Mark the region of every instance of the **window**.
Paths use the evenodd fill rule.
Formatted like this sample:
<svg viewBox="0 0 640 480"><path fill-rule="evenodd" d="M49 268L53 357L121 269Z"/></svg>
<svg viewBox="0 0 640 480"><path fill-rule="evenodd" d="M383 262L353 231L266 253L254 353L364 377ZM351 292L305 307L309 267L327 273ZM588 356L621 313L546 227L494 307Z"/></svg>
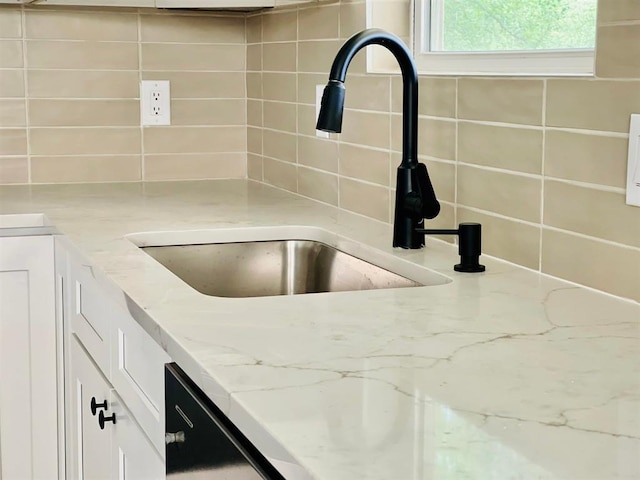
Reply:
<svg viewBox="0 0 640 480"><path fill-rule="evenodd" d="M593 75L597 0L415 0L415 56L421 73L444 74L514 75Z"/></svg>

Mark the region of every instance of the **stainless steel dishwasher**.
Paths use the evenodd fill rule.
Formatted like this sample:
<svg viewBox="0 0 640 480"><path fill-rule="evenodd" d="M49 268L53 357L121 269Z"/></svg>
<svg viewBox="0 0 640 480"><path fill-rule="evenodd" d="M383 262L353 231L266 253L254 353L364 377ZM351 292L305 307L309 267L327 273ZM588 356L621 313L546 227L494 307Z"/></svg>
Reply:
<svg viewBox="0 0 640 480"><path fill-rule="evenodd" d="M176 364L166 364L165 372L166 466L166 478L174 480L208 479L233 480L284 480L284 478L184 373Z"/></svg>

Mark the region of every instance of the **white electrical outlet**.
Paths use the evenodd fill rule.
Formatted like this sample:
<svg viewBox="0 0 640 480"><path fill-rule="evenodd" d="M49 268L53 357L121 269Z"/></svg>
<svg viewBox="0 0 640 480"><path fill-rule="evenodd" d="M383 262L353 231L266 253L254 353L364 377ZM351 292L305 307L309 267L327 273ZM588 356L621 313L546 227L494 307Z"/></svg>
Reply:
<svg viewBox="0 0 640 480"><path fill-rule="evenodd" d="M170 125L170 81L142 81L140 93L141 103L141 124L146 126L163 125Z"/></svg>
<svg viewBox="0 0 640 480"><path fill-rule="evenodd" d="M323 94L324 89L324 85L316 85L316 123L318 118L321 106L321 102ZM323 138L329 138L330 137L329 133L321 130L316 129L316 136Z"/></svg>
<svg viewBox="0 0 640 480"><path fill-rule="evenodd" d="M627 182L626 203L630 205L640 206L640 114L632 114L631 119L629 138L628 162L627 177Z"/></svg>

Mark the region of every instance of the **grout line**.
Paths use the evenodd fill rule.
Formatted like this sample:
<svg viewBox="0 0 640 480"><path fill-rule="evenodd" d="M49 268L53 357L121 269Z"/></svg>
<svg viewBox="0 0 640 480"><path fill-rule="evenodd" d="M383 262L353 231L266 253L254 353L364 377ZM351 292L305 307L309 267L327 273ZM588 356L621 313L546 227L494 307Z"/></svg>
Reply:
<svg viewBox="0 0 640 480"><path fill-rule="evenodd" d="M577 237L584 239L601 243L620 248L627 249L627 250L640 252L640 247L633 246L602 238L588 235L582 233L564 229L548 225L541 225L542 229L561 233Z"/></svg>
<svg viewBox="0 0 640 480"><path fill-rule="evenodd" d="M264 145L264 126L265 122L264 115L264 84L263 80L264 78L263 74L264 62L264 17L262 12L260 15L260 44L261 52L260 91L261 113L261 150L260 154L261 162L261 181L265 184L265 169L264 154L265 150ZM296 59L297 61L297 54Z"/></svg>
<svg viewBox="0 0 640 480"><path fill-rule="evenodd" d="M138 103L138 108L140 111L140 118L138 127L140 130L140 180L144 182L147 176L146 167L144 145L144 128L142 125L142 61L142 18L139 9L136 13L137 38L138 54L138 90L139 94Z"/></svg>
<svg viewBox="0 0 640 480"><path fill-rule="evenodd" d="M458 190L459 188L458 183L459 177L458 173L459 161L459 150L458 146L460 141L459 128L460 123L459 120L459 78L455 78L455 97L454 114L456 119L455 126L455 139L456 137L454 152L455 161L454 168L454 226L457 226L459 222L458 205Z"/></svg>
<svg viewBox="0 0 640 480"><path fill-rule="evenodd" d="M23 64L22 68L23 76L24 100L25 108L25 127L26 145L27 167L27 180L28 184L32 184L32 169L31 146L31 131L29 105L28 72L27 46L26 37L26 14L24 5L20 7L21 23L21 32L22 52Z"/></svg>
<svg viewBox="0 0 640 480"><path fill-rule="evenodd" d="M543 79L542 114L542 123L543 127L542 131L541 172L542 179L541 184L540 207L540 224L544 226L545 187L546 182L545 177L546 143L547 130L546 128L547 120L546 116L547 112L547 99L548 79ZM538 271L542 272L543 258L542 260L543 252L543 231L540 227L539 237L538 266Z"/></svg>
<svg viewBox="0 0 640 480"><path fill-rule="evenodd" d="M490 166L465 162L458 161L459 166L463 166L478 169L499 173L540 180L543 176L540 174L535 174L519 171Z"/></svg>
<svg viewBox="0 0 640 480"><path fill-rule="evenodd" d="M573 180L566 179L547 176L545 178L547 181L561 183L570 185L604 192L620 194L624 195L626 192L626 187L616 187L612 186L595 184Z"/></svg>

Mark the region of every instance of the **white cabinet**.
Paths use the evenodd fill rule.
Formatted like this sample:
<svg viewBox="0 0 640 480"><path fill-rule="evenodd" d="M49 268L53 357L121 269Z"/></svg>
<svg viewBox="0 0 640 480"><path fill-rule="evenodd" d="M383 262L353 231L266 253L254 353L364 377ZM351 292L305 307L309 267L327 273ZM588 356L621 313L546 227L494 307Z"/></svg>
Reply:
<svg viewBox="0 0 640 480"><path fill-rule="evenodd" d="M125 296L114 291L106 291L94 268L68 244L66 250L67 260L63 267L58 259L58 266L65 271L62 282L67 288L65 311L66 392L71 401L67 403L68 479L99 479L103 478L140 480L164 478L164 364L172 361L167 354L130 315L123 306L126 302ZM106 419L101 428L100 414ZM56 251L59 260L64 255ZM115 414L115 424L109 420ZM96 407L92 412L92 402Z"/></svg>
<svg viewBox="0 0 640 480"><path fill-rule="evenodd" d="M92 413L92 400L95 405L104 403L109 408L109 402L112 389L80 345L76 338L72 337L69 347L71 398L68 412L70 423L69 435L67 446L71 454L71 465L68 466L69 478L78 479L93 479L98 480L111 478L111 442L112 438L111 423L105 423L105 429L101 429L98 422L98 411L94 408Z"/></svg>
<svg viewBox="0 0 640 480"><path fill-rule="evenodd" d="M32 236L28 237L0 237L0 478L11 479L58 478L58 406L55 295L54 290L54 245L52 236Z"/></svg>
<svg viewBox="0 0 640 480"><path fill-rule="evenodd" d="M71 411L71 432L72 465L69 471L71 479L87 479L140 480L164 478L164 464L162 459L138 425L129 411L74 335L70 344L70 374L72 396Z"/></svg>

